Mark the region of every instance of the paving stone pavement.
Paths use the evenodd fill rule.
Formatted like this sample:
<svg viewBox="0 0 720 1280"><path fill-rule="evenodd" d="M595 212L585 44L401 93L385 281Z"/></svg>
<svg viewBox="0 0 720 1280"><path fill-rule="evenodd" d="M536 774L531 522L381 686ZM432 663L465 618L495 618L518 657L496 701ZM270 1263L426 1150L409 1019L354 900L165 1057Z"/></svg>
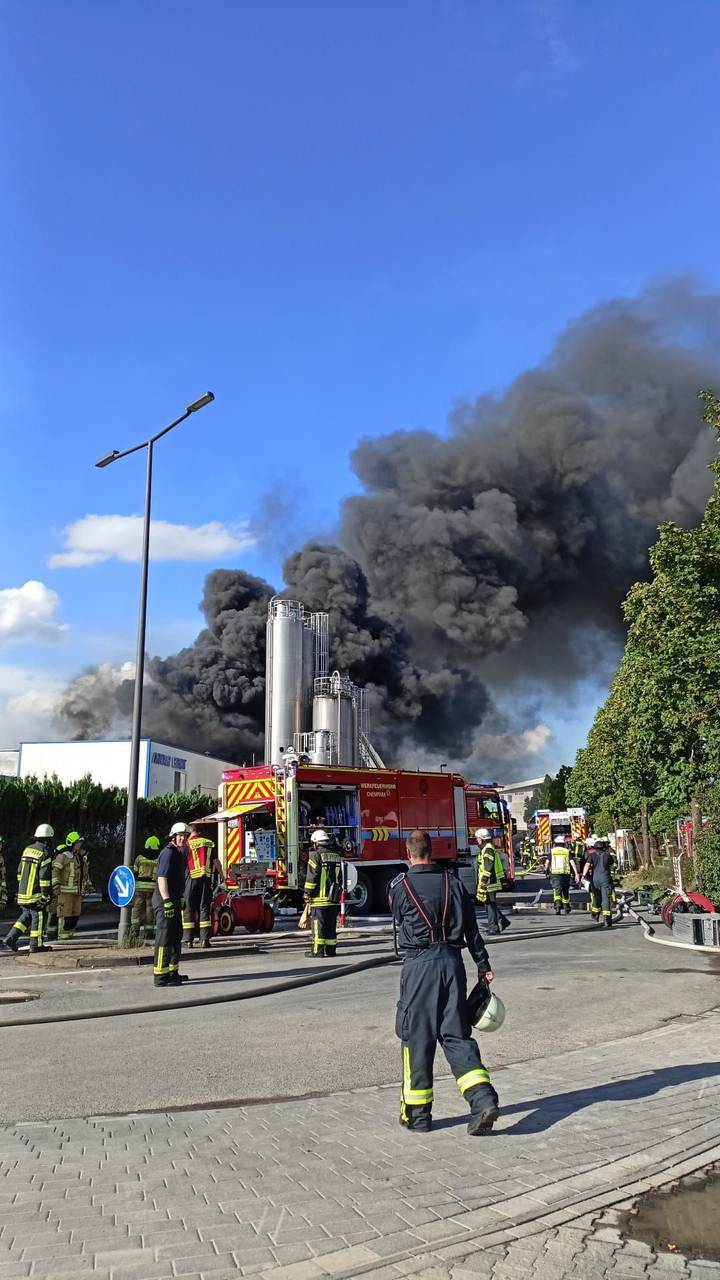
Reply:
<svg viewBox="0 0 720 1280"><path fill-rule="evenodd" d="M18 1124L0 1131L0 1280L24 1277L53 1280L87 1273L98 1280L154 1280L163 1277L233 1277L262 1273L278 1280L339 1280L360 1275L379 1280L411 1274L425 1280L505 1280L648 1276L720 1279L720 1264L691 1263L674 1254L657 1256L637 1242L623 1243L603 1213L645 1191L720 1159L720 1063L717 1059L720 1010L642 1035L512 1066L495 1075L504 1113L495 1131L483 1139L466 1136L464 1108L449 1078L436 1081L435 1128L430 1135L409 1135L397 1125L397 1090L383 1087L260 1106Z"/></svg>

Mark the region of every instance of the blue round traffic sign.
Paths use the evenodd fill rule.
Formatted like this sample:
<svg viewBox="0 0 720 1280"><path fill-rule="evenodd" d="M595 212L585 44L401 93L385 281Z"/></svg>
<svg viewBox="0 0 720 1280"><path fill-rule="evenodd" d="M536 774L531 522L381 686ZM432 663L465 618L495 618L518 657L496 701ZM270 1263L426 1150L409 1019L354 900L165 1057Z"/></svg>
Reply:
<svg viewBox="0 0 720 1280"><path fill-rule="evenodd" d="M123 865L117 867L111 872L108 883L108 892L111 902L117 907L123 907L128 906L134 896L136 886L134 873L130 867Z"/></svg>

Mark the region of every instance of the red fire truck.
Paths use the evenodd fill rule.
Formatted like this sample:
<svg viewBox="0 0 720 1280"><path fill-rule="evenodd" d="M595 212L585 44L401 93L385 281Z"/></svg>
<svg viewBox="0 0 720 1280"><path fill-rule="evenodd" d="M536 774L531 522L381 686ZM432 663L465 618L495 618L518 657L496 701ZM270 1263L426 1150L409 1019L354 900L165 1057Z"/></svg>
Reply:
<svg viewBox="0 0 720 1280"><path fill-rule="evenodd" d="M514 877L510 816L494 784L468 784L459 774L306 764L293 758L282 766L262 765L225 771L219 790L218 845L228 884L244 884L266 892L278 905L296 905L302 896L311 832L321 826L336 835L347 861L357 868L357 882L348 905L357 912L386 909L387 888L392 878L405 866L405 837L416 826L428 831L432 839L434 858L456 864L465 884L475 892L474 829L484 826L503 837L509 883Z"/></svg>

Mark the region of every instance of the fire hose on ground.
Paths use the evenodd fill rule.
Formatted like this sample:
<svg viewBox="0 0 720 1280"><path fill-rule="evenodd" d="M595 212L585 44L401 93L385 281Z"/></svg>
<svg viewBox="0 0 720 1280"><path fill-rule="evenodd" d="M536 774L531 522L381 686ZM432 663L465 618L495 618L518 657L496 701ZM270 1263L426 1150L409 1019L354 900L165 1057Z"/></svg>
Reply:
<svg viewBox="0 0 720 1280"><path fill-rule="evenodd" d="M392 954L372 958L355 964L336 965L322 972L309 974L305 977L284 980L246 991L206 997L191 997L163 1003L155 1001L138 1005L107 1007L101 1009L52 1014L46 1016L17 1018L0 1024L0 1029L45 1025L145 1014L168 1013L179 1010L234 1003L287 992L344 977L357 973L400 963L394 948ZM492 946L574 933L594 931L595 926L589 923L579 925L551 928L537 933L516 933L512 936L489 939L488 943Z"/></svg>

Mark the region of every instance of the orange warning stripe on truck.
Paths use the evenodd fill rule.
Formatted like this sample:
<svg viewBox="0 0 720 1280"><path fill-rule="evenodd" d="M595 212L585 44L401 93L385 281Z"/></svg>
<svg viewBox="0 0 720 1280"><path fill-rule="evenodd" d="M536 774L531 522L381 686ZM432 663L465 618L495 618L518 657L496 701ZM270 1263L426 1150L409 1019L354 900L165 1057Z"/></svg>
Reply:
<svg viewBox="0 0 720 1280"><path fill-rule="evenodd" d="M272 777L253 779L230 782L226 783L226 808L233 808L249 801L265 801L274 799L274 781Z"/></svg>

